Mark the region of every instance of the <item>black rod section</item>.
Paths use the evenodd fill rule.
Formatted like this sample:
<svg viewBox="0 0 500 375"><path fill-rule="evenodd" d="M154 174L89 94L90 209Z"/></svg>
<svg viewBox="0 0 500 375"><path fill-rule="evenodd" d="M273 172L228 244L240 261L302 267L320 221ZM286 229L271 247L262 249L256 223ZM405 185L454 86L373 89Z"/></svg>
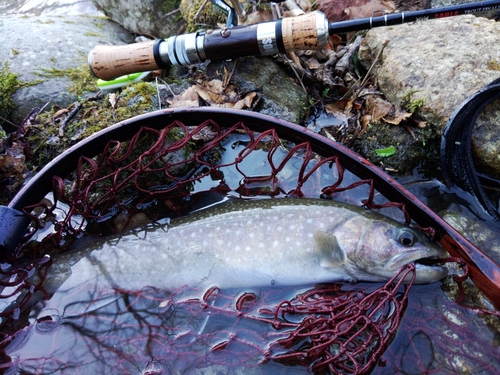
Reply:
<svg viewBox="0 0 500 375"><path fill-rule="evenodd" d="M370 29L374 27L397 25L422 19L434 18L434 19L486 11L500 9L500 0L491 0L489 1L478 2L438 8L407 12L384 14L380 16L374 16L367 18L330 23L328 29L330 35L361 30Z"/></svg>

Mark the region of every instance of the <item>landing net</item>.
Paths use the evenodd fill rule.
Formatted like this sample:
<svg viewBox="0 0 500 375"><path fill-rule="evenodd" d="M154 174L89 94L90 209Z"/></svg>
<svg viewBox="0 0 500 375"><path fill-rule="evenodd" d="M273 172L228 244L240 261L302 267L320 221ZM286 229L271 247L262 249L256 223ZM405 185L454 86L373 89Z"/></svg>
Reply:
<svg viewBox="0 0 500 375"><path fill-rule="evenodd" d="M16 251L13 265L4 264L1 269L2 302L0 344L4 369L19 364L9 351L16 339L21 340L33 326L36 332L68 322L68 318L56 314L29 320L35 295L47 295L43 282L50 267L49 258L68 250L75 240L83 236L105 236L168 217L179 217L206 205L213 195L237 198L255 199L292 197L331 198L372 208L389 207L383 212L409 224L410 219L402 204L389 201L374 191L372 180L361 180L344 169L337 156L317 155L308 142L294 144L279 137L273 128L257 134L241 122L225 128L210 119L193 126L175 120L159 130L143 127L128 141L109 141L103 151L95 158L81 157L76 170L70 176L54 176L52 192L40 204L24 209L33 218L29 231ZM304 367L316 373L361 374L372 371L395 336L405 313L412 284L401 286L395 277L414 274L414 266L408 266L386 284L362 289L348 284L335 284L287 294L285 298L244 291L237 295L224 296L224 291L209 290L203 299L186 299L174 291L116 291L122 304L111 318L91 312L71 319L75 327L91 320L93 325L111 324L114 328L95 336L103 340L106 362L116 364L115 371L130 372L130 357L135 355L140 363L149 363L142 371L151 373L168 365L162 359L176 348L176 356L190 362L201 356L214 365L253 367L272 362ZM266 328L265 339L240 327L209 332L192 329L175 334L177 325L163 321L175 309L196 318L201 313L252 322ZM64 358L48 353L44 361L26 365L36 372L63 367L79 373L85 373L72 363L75 358ZM140 315L146 310L154 317L132 324L119 317L149 303L155 304L134 314ZM129 354L112 349L128 347ZM141 347L147 340L155 349ZM87 348L92 347L90 336L86 336ZM122 338L119 328L130 333ZM199 342L207 343L200 353ZM229 351L231 356L218 355Z"/></svg>

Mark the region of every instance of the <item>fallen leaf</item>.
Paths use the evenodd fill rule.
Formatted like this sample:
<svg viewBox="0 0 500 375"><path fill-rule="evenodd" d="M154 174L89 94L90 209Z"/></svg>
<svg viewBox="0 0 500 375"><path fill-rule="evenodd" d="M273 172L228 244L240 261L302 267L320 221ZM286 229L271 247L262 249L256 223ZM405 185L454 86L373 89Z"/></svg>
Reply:
<svg viewBox="0 0 500 375"><path fill-rule="evenodd" d="M181 94L176 96L169 102L170 108L189 107L199 107L199 97L196 91L195 86L192 86L185 91Z"/></svg>
<svg viewBox="0 0 500 375"><path fill-rule="evenodd" d="M187 107L199 106L199 98L203 99L208 105L226 108L237 108L235 109L251 108L257 92L251 92L244 96L246 97L240 99L240 95L235 91L234 86L230 85L225 89L223 87L223 81L216 79L209 81L201 81L187 89L184 93L173 98L170 102L170 108Z"/></svg>
<svg viewBox="0 0 500 375"><path fill-rule="evenodd" d="M309 69L316 69L320 67L321 65L315 57L312 57L306 61L306 64Z"/></svg>
<svg viewBox="0 0 500 375"><path fill-rule="evenodd" d="M393 108L393 104L390 103L384 99L379 96L371 95L367 96L365 101L366 113L370 114L374 122L378 121L384 117L384 116L388 115Z"/></svg>
<svg viewBox="0 0 500 375"><path fill-rule="evenodd" d="M399 125L401 122L407 120L410 116L411 118L412 114L403 110L399 107L394 106L395 110L390 113L381 119L385 122L394 125Z"/></svg>
<svg viewBox="0 0 500 375"><path fill-rule="evenodd" d="M365 3L362 1L357 1L351 3L354 5L344 10L347 15L350 20L367 17L376 16L381 16L387 13L393 13L396 8L394 2L390 1L378 0L371 0Z"/></svg>
<svg viewBox="0 0 500 375"><path fill-rule="evenodd" d="M379 11L390 13L394 12L396 8L394 2L391 0L339 0L335 1L329 0L317 0L318 9L324 13L330 22L336 22L360 18L371 17L375 11L376 12L383 14Z"/></svg>
<svg viewBox="0 0 500 375"><path fill-rule="evenodd" d="M54 121L58 120L64 115L68 113L69 111L68 109L64 108L59 110L52 116L52 120Z"/></svg>
<svg viewBox="0 0 500 375"><path fill-rule="evenodd" d="M108 97L108 100L112 107L114 110L117 103L118 98L116 94L114 93L110 93Z"/></svg>
<svg viewBox="0 0 500 375"><path fill-rule="evenodd" d="M263 22L270 21L273 19L272 12L268 10L259 10L261 11L250 12L252 13L247 13L245 20L239 22L240 25L251 25Z"/></svg>

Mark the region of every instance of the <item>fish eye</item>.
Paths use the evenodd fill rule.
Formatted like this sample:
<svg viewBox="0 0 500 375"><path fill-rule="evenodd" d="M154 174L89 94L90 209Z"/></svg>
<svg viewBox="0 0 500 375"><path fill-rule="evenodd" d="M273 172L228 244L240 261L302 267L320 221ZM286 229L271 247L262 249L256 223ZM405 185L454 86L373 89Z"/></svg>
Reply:
<svg viewBox="0 0 500 375"><path fill-rule="evenodd" d="M413 245L416 241L416 235L412 232L408 230L404 229L399 231L398 238L399 242L404 246L408 247Z"/></svg>

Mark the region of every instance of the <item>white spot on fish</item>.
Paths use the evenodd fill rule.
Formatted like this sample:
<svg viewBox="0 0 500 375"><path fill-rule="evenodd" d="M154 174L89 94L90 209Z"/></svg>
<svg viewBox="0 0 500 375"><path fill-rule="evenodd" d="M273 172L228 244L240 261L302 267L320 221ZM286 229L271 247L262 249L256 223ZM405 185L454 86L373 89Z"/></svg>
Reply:
<svg viewBox="0 0 500 375"><path fill-rule="evenodd" d="M275 229L279 232L283 231L282 230L282 227L280 226L279 226Z"/></svg>
<svg viewBox="0 0 500 375"><path fill-rule="evenodd" d="M313 222L312 218L309 218L305 221L309 224L311 224Z"/></svg>
<svg viewBox="0 0 500 375"><path fill-rule="evenodd" d="M237 251L238 251L242 248L238 245L236 246L235 246L234 250Z"/></svg>
<svg viewBox="0 0 500 375"><path fill-rule="evenodd" d="M264 248L265 247L264 243L260 242L262 243L259 243L258 247L259 245L259 248Z"/></svg>
<svg viewBox="0 0 500 375"><path fill-rule="evenodd" d="M250 246L246 246L245 249L248 253L251 249L251 247Z"/></svg>
<svg viewBox="0 0 500 375"><path fill-rule="evenodd" d="M286 242L290 242L291 238L290 240L290 237L286 237L285 240Z"/></svg>
<svg viewBox="0 0 500 375"><path fill-rule="evenodd" d="M307 237L309 238L313 238L313 233L308 233Z"/></svg>
<svg viewBox="0 0 500 375"><path fill-rule="evenodd" d="M274 240L272 245L273 247L277 247L279 245L279 241L275 240Z"/></svg>
<svg viewBox="0 0 500 375"><path fill-rule="evenodd" d="M291 224L293 225L290 225L290 230L292 230L296 229L296 225L295 224Z"/></svg>
<svg viewBox="0 0 500 375"><path fill-rule="evenodd" d="M325 224L324 226L324 223L320 222L319 224L319 228L324 228Z"/></svg>

